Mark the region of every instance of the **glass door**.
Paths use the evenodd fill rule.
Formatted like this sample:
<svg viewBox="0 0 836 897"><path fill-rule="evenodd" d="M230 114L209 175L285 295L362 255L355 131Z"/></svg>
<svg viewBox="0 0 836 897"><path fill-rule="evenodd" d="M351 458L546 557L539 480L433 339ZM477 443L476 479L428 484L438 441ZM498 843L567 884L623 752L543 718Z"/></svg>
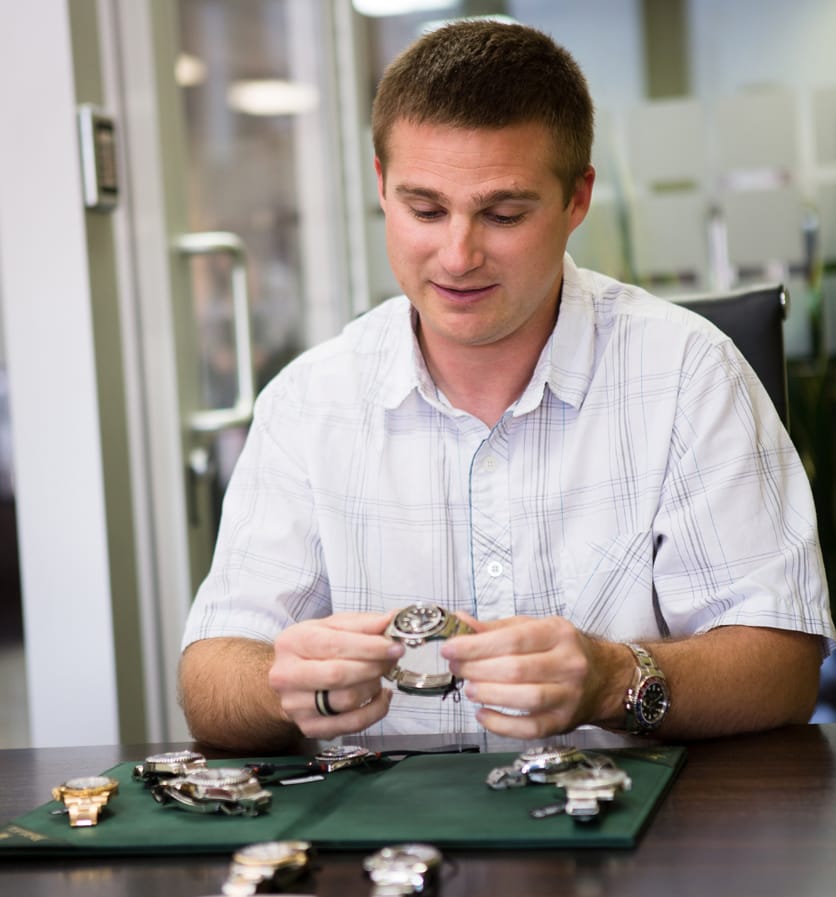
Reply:
<svg viewBox="0 0 836 897"><path fill-rule="evenodd" d="M148 634L145 655L150 690L159 693L166 737L185 734L174 692L180 637L188 606L210 563L223 492L244 440L257 391L302 349L337 332L354 311L346 240L348 210L342 167L347 121L340 111L348 84L338 76L339 55L334 46L352 38L343 28L350 8L340 2L297 0L179 0L174 4L113 0L110 34L114 84L125 136L127 225L124 233L126 282L134 283L147 475L150 586L144 611Z"/></svg>

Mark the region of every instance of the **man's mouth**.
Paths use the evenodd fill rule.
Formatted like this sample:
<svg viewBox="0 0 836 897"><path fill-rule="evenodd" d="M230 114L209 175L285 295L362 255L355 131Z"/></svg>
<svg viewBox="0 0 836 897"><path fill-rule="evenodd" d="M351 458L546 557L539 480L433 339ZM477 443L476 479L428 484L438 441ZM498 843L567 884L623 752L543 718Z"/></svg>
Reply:
<svg viewBox="0 0 836 897"><path fill-rule="evenodd" d="M497 284L493 283L484 285L462 286L451 286L442 284L434 281L433 285L438 292L446 298L456 301L470 301L482 298L487 295L496 288Z"/></svg>

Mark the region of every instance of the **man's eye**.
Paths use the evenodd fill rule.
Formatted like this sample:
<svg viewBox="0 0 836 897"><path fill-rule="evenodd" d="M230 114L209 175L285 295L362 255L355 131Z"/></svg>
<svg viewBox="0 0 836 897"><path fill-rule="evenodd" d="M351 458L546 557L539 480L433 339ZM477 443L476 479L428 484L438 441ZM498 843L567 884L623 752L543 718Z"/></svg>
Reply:
<svg viewBox="0 0 836 897"><path fill-rule="evenodd" d="M489 220L496 224L503 226L511 226L517 224L522 221L525 216L523 213L512 215L505 215L494 213L486 213Z"/></svg>
<svg viewBox="0 0 836 897"><path fill-rule="evenodd" d="M412 215L419 220L424 221L433 221L443 216L443 210L429 210L425 209L411 208L410 210Z"/></svg>

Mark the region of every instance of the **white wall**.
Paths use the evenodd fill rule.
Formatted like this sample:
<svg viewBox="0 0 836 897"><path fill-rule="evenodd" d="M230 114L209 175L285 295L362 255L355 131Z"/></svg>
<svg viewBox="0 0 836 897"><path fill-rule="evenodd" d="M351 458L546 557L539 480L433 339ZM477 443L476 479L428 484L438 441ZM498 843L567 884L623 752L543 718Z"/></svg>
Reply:
<svg viewBox="0 0 836 897"><path fill-rule="evenodd" d="M52 0L30 0L21 4L4 4L0 12L0 197L0 298L5 329L16 476L18 532L26 635L26 654L32 746L118 742L114 657L100 441L87 256L75 128L75 108L69 28L65 6Z"/></svg>

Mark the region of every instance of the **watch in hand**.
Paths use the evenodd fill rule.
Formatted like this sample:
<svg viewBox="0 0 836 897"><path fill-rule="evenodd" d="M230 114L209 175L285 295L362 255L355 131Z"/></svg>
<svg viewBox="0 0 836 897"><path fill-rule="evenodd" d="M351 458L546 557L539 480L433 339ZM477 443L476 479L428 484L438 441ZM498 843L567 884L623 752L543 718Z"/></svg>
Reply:
<svg viewBox="0 0 836 897"><path fill-rule="evenodd" d="M409 843L384 847L364 860L363 867L375 886L371 897L393 896L432 893L436 887L443 858L439 850L431 845L419 843Z"/></svg>
<svg viewBox="0 0 836 897"><path fill-rule="evenodd" d="M294 840L255 843L239 849L233 856L226 881L222 886L222 893L228 897L249 897L259 893L281 891L300 878L308 871L313 854L311 842Z"/></svg>
<svg viewBox="0 0 836 897"><path fill-rule="evenodd" d="M190 750L182 750L156 754L146 757L144 762L136 765L132 773L132 778L143 781L150 786L157 783L161 779L166 778L181 777L198 769L207 767L204 755Z"/></svg>
<svg viewBox="0 0 836 897"><path fill-rule="evenodd" d="M630 734L646 734L658 729L671 706L671 698L667 679L649 652L644 648L636 644L627 644L638 662L633 682L626 694L624 703L626 715L625 728Z"/></svg>
<svg viewBox="0 0 836 897"><path fill-rule="evenodd" d="M204 813L222 813L228 815L255 816L267 809L272 802L272 795L264 789L250 769L242 768L201 768L182 776L162 781L152 788L152 795L159 803L166 804L173 801L189 810Z"/></svg>
<svg viewBox="0 0 836 897"><path fill-rule="evenodd" d="M384 634L393 640L400 641L408 648L418 647L430 641L447 639L457 635L473 632L470 626L454 614L437 605L423 602L418 602L399 611L388 626ZM456 688L456 680L450 672L427 674L406 670L397 665L385 676L397 684L398 689L406 693L425 695L444 695Z"/></svg>
<svg viewBox="0 0 836 897"><path fill-rule="evenodd" d="M118 781L105 776L85 776L72 778L51 790L53 799L64 803L71 827L85 827L97 825L101 809L106 806L111 796L118 792Z"/></svg>

